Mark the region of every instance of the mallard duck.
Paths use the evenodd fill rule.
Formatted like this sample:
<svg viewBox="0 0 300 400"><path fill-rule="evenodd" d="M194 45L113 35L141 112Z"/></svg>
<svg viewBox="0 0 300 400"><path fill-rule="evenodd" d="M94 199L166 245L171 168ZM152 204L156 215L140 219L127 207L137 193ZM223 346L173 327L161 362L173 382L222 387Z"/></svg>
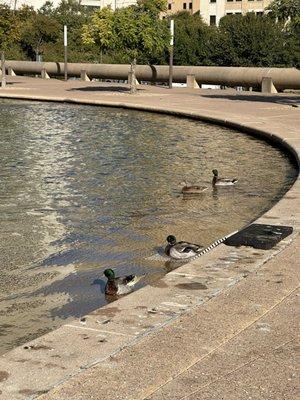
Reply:
<svg viewBox="0 0 300 400"><path fill-rule="evenodd" d="M105 294L110 295L121 295L129 293L133 291L133 288L137 283L143 276L130 275L123 277L115 277L115 273L113 269L106 269L104 272L105 277L108 279L106 284L105 287Z"/></svg>
<svg viewBox="0 0 300 400"><path fill-rule="evenodd" d="M228 186L236 184L238 181L237 179L221 178L218 175L218 170L215 169L211 172L213 172L212 186Z"/></svg>
<svg viewBox="0 0 300 400"><path fill-rule="evenodd" d="M189 184L185 181L184 180L181 184L185 185L182 188L181 192L184 194L199 194L203 192L208 188L204 186L192 185L187 185Z"/></svg>
<svg viewBox="0 0 300 400"><path fill-rule="evenodd" d="M185 259L190 258L196 255L204 248L198 245L183 241L177 242L176 237L172 235L169 235L166 240L167 240L168 244L165 249L165 254L175 259Z"/></svg>

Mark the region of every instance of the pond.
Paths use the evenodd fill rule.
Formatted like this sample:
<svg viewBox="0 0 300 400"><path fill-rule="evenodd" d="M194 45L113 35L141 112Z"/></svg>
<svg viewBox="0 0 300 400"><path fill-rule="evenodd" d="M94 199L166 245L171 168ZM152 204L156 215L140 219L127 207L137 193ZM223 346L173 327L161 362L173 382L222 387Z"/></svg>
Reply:
<svg viewBox="0 0 300 400"><path fill-rule="evenodd" d="M120 109L50 103L0 100L0 266L1 270L0 291L0 354L61 325L71 318L77 318L109 302L103 293L103 269L114 268L119 275L128 273L147 274L141 286L157 279L180 264L153 257L164 246L166 235L173 234L179 239L206 245L252 221L272 206L289 188L296 178L297 170L282 151L258 139L224 128L187 119ZM212 171L216 167L221 175L240 179L238 184L232 188L213 190L211 185ZM180 184L184 179L195 184L205 185L209 188L200 196L182 197Z"/></svg>

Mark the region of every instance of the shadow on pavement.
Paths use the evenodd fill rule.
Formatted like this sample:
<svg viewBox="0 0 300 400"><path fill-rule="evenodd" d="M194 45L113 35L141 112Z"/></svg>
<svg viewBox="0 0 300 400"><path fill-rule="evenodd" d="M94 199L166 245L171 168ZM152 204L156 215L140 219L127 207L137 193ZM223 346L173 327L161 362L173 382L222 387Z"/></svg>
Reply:
<svg viewBox="0 0 300 400"><path fill-rule="evenodd" d="M89 86L85 87L81 87L69 89L69 91L89 91L108 92L113 92L126 93L130 93L130 89L129 87L115 86ZM143 91L146 89L143 89L137 88L137 91Z"/></svg>
<svg viewBox="0 0 300 400"><path fill-rule="evenodd" d="M290 105L295 105L300 104L300 95L294 94L296 95L291 96L271 95L255 95L249 94L241 95L219 94L215 94L207 95L203 94L200 96L215 99L219 98L220 99L224 99L238 101L262 102L271 103L283 104Z"/></svg>

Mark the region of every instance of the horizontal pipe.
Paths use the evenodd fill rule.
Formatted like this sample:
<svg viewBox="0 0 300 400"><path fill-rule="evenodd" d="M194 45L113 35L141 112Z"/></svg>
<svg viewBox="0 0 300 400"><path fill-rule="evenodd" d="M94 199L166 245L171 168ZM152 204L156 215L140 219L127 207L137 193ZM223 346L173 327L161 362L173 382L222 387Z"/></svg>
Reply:
<svg viewBox="0 0 300 400"><path fill-rule="evenodd" d="M220 67L188 66L174 66L173 73L173 81L178 82L185 83L187 75L194 75L196 80L200 84L212 84L230 86L260 87L263 77L271 77L275 87L282 89L300 89L300 70L293 68L266 68L244 67ZM127 80L130 69L130 65L126 64L102 64L80 63L68 63L68 76L80 77L81 71L85 71L88 76L92 78ZM64 63L48 62L43 63L28 61L7 61L7 67L11 67L16 74L40 74L43 68L51 76L64 76ZM164 65L153 66L145 65L136 65L136 78L141 81L162 82L168 82L169 76L169 67Z"/></svg>

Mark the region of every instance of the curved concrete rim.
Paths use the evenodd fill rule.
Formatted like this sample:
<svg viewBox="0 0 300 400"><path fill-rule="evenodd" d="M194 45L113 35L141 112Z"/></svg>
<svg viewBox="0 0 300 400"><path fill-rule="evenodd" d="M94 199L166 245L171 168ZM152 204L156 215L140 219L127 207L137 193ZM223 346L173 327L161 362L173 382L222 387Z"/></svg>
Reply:
<svg viewBox="0 0 300 400"><path fill-rule="evenodd" d="M300 143L298 139L299 147L294 140L293 135L281 135L274 131L260 128L228 118L217 117L201 112L190 111L184 108L180 109L170 106L160 106L144 105L122 101L115 101L76 99L63 96L54 96L5 94L0 92L0 97L23 100L49 101L88 105L115 107L145 111L190 118L224 126L249 134L258 136L286 149L296 162L298 167L298 177L291 188L275 205L255 221L259 223L273 223L274 218L274 224L293 225L294 233L279 245L264 254L255 266L256 270L280 253L288 246L292 245L299 232L300 224L299 217L290 210L295 210L295 201L299 200L300 188L299 177L300 157ZM44 383L48 391L80 373L84 369L89 368L118 353L129 346L133 346L145 337L169 324L183 314L204 303L204 299L193 298L190 304L181 308L173 315L161 320L149 330L145 330L132 335L117 322L115 328L112 322L112 330L115 329L115 335L120 335L115 341L113 346L102 356L93 357L89 354L74 365L72 371L64 372L53 377L52 381L46 379ZM94 329L99 321L95 321L96 316L102 315L106 317L116 308L125 309L132 304L144 304L148 310L151 304L147 296L153 291L154 295L163 297L163 288L153 288L145 287L90 314L91 324L88 329ZM52 343L54 338L64 338L63 342L71 340L68 336L68 327L81 328L79 322L72 325L67 325L31 342L30 346L37 346L41 343ZM199 259L183 266L168 274L161 280L166 282L171 280L180 282L192 272L199 267ZM200 258L203 265L208 265L217 258L228 256L231 250L222 244ZM15 357L25 353L22 346L4 355L5 361L11 363L12 371ZM35 392L38 396L46 388L34 387ZM239 248L241 253L251 255L251 251ZM209 299L217 297L221 290L211 294ZM234 277L234 283L239 282L243 277ZM229 290L232 284L225 286L222 290ZM10 391L10 399L17 399ZM15 377L16 382L20 381ZM17 383L19 388L21 383Z"/></svg>

